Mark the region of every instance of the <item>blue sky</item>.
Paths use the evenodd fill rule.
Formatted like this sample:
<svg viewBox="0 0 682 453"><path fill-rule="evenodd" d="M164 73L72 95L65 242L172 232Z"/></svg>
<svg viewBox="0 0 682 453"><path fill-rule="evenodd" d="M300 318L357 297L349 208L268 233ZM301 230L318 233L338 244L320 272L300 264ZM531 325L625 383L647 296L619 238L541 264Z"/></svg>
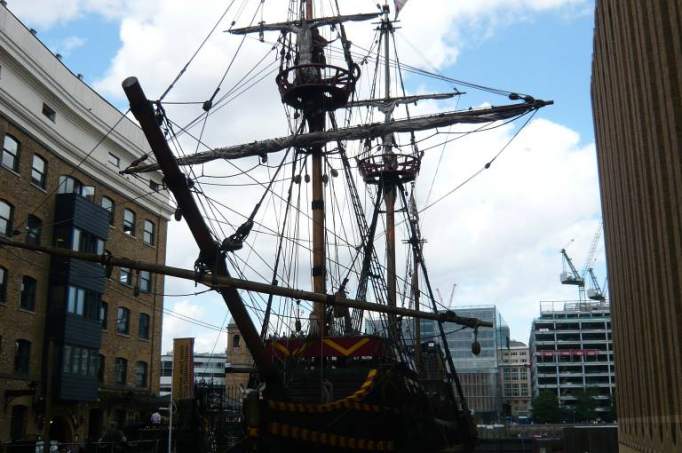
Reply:
<svg viewBox="0 0 682 453"><path fill-rule="evenodd" d="M557 102L554 106L542 110L520 138L517 148L509 151L496 167L424 217L426 235L446 241L443 247L432 239L425 252L433 268L432 281L447 295L454 279L458 285L454 306L497 303L515 338L527 341L529 326L539 300L561 300L575 298L574 290L557 284L562 264L557 250L575 238L570 250L580 267L600 219L590 95L590 82L593 21L593 0L411 0L402 12L397 41L406 45L403 62L420 67L437 66L438 71L451 77L488 86L522 92ZM35 0L43 6L9 5L27 25L38 29L38 36L52 50L63 54L65 63L118 107L126 107L120 96L119 82L127 75L140 74L143 81L158 91L168 83L205 34L198 26L209 27L226 2L206 0L203 10L180 0L151 0L143 5L132 0ZM513 130L505 129L448 151L434 188L434 196L445 192L507 141ZM176 311L220 325L225 313L224 305L212 295L190 300L167 299L166 305ZM164 349L172 336L201 336L200 347L211 349L216 334L169 318L164 321ZM246 141L277 134L277 130L255 130L262 112L239 111L246 124L235 139ZM438 91L452 86L407 77L408 89ZM202 88L219 73L219 67L210 67L212 78L189 79L185 88ZM184 265L183 255L192 256L193 251L169 252L169 264ZM469 91L468 106L487 101L504 102ZM221 33L212 42L208 52L218 52L228 37ZM191 292L191 285L169 283L167 292ZM603 245L600 245L596 266L601 281L604 275ZM430 180L436 164L425 161L421 177ZM185 230L173 223L170 240L181 238ZM453 218L434 222L437 211ZM351 0L361 6L373 6L373 1Z"/></svg>

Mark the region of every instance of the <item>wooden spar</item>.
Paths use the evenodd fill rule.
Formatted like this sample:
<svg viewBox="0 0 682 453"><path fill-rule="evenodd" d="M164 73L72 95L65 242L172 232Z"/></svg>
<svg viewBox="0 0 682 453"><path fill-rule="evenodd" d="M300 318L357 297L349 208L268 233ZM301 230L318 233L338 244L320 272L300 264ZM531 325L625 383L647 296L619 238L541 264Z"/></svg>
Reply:
<svg viewBox="0 0 682 453"><path fill-rule="evenodd" d="M306 24L311 27L317 27L340 24L344 22L366 21L377 18L382 13L369 13L349 15L345 15L328 17L311 19L306 18ZM266 31L286 31L295 32L303 25L301 21L286 22L269 24L262 23L258 25L234 29L226 30L232 34L240 34L258 33Z"/></svg>
<svg viewBox="0 0 682 453"><path fill-rule="evenodd" d="M180 170L161 130L152 104L146 97L137 79L132 76L123 81L122 86L130 104L131 111L137 119L162 170L167 187L171 191L186 222L200 250L199 263L212 270L217 276L230 277L226 265L224 256L220 250L202 216L190 190L190 182ZM281 385L272 363L268 358L264 346L238 291L233 287L224 287L219 290L232 316L242 335L256 366L264 379L276 389Z"/></svg>
<svg viewBox="0 0 682 453"><path fill-rule="evenodd" d="M50 255L98 263L108 267L115 266L123 267L195 281L221 292L227 289L252 291L294 299L304 300L325 305L346 307L416 318L450 322L473 328L480 327L492 327L492 323L486 322L475 318L461 317L450 311L434 313L384 305L352 299L348 299L333 295L300 290L264 283L235 278L227 275L219 275L207 273L199 273L195 271L164 265L108 255L99 255L91 253L77 252L70 249L35 245L13 240L0 236L0 246L5 246L45 253Z"/></svg>
<svg viewBox="0 0 682 453"><path fill-rule="evenodd" d="M461 92L453 92L449 93L440 93L417 95L397 97L393 97L381 99L372 99L352 101L347 104L348 107L376 107L381 110L390 108L399 105L416 103L422 100L439 100L451 98L465 94Z"/></svg>
<svg viewBox="0 0 682 453"><path fill-rule="evenodd" d="M359 140L379 138L392 133L404 133L438 128L458 124L474 124L487 123L509 119L554 103L552 101L532 100L522 103L503 106L452 112L392 121L388 123L378 123L324 131L313 132L252 142L251 143L213 149L177 159L178 165L189 165L200 164L220 159L237 159L252 156L263 156L292 147L302 147L321 146L330 142L350 140ZM125 169L122 173L138 173L155 171L159 169L159 164L136 165Z"/></svg>

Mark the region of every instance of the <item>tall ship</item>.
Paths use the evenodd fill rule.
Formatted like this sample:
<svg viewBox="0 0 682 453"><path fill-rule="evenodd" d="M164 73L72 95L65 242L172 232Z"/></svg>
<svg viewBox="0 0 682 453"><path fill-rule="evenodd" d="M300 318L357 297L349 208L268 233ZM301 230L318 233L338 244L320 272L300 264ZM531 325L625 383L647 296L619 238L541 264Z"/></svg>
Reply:
<svg viewBox="0 0 682 453"><path fill-rule="evenodd" d="M265 55L224 95L219 87L202 103L173 102L168 94L191 65L186 65L160 99L148 100L140 81L131 76L122 83L131 111L145 133L153 154L122 171L131 175L160 170L177 206L175 220L185 222L200 251L192 269L169 268L107 255L93 255L42 247L44 251L102 262L106 267L123 266L195 280L221 295L254 360L243 402L244 437L234 451L265 452L342 452L346 451L461 452L474 450L478 435L447 342L446 324L472 330L472 353L481 351L476 338L478 330L492 327L490 323L460 316L440 303L431 284L420 226L420 205L416 182L424 159L436 157L424 151L525 118L551 103L525 94L495 90L401 63L396 44L397 13L405 1L371 5L371 11L341 12L339 1L288 0L280 22L258 21L270 1L244 1L241 10L251 23L232 23L228 39L261 41ZM283 105L284 119L263 118L263 122L284 122L290 134L274 138L255 137L247 143L219 147L204 145L202 138L213 114L237 95L248 96L258 80L273 80L278 94L267 101ZM405 76L435 80L449 88L445 92L409 94ZM500 105L466 105L464 88L502 98ZM437 324L436 338L421 336L420 321L429 319ZM187 124L173 117L178 108L194 109L195 117ZM439 106L438 113L425 115L417 103ZM229 63L239 66L241 43ZM229 133L229 124L217 125Z"/></svg>

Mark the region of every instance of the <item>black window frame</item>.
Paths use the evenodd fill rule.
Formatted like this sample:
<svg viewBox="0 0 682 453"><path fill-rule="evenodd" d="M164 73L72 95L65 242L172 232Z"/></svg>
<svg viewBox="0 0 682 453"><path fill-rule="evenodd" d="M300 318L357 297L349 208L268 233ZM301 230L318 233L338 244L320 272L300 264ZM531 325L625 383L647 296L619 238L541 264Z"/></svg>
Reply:
<svg viewBox="0 0 682 453"><path fill-rule="evenodd" d="M140 313L138 321L138 336L143 339L150 339L150 324L151 319L149 315L145 313Z"/></svg>
<svg viewBox="0 0 682 453"><path fill-rule="evenodd" d="M136 212L128 208L124 208L123 218L122 229L124 233L134 237L136 236ZM132 215L132 221L127 218L128 214Z"/></svg>
<svg viewBox="0 0 682 453"><path fill-rule="evenodd" d="M26 432L28 424L28 407L21 404L16 404L12 406L10 422L10 442L17 442L26 440Z"/></svg>
<svg viewBox="0 0 682 453"><path fill-rule="evenodd" d="M0 165L15 172L19 172L20 159L21 155L21 144L19 140L15 137L10 134L6 134L3 140L2 153L0 156ZM7 143L8 139L13 142L16 146L16 150L13 152L7 148ZM12 156L12 160L11 165L6 164L5 154Z"/></svg>
<svg viewBox="0 0 682 453"><path fill-rule="evenodd" d="M58 181L58 185L57 194L74 194L81 195L82 193L83 183L79 180L70 175L61 175ZM69 187L69 182L72 182L72 187Z"/></svg>
<svg viewBox="0 0 682 453"><path fill-rule="evenodd" d="M24 339L19 338L15 342L14 367L14 373L18 375L28 375L30 371L31 341Z"/></svg>
<svg viewBox="0 0 682 453"><path fill-rule="evenodd" d="M4 199L0 199L0 209L3 208L3 204L6 205L9 211L8 217L4 217L0 211L0 225L5 224L4 231L0 226L0 235L10 237L13 235L14 211L14 206L10 203Z"/></svg>
<svg viewBox="0 0 682 453"><path fill-rule="evenodd" d="M40 243L42 232L42 220L35 215L29 214L27 217L25 241L27 244L40 245Z"/></svg>
<svg viewBox="0 0 682 453"><path fill-rule="evenodd" d="M35 310L37 291L37 280L29 275L22 276L22 280L20 292L20 307L21 309L33 312Z"/></svg>
<svg viewBox="0 0 682 453"><path fill-rule="evenodd" d="M140 271L138 275L138 287L140 292L145 293L152 293L152 274L148 271Z"/></svg>
<svg viewBox="0 0 682 453"><path fill-rule="evenodd" d="M117 307L116 328L116 332L120 334L129 335L130 329L130 310L126 307Z"/></svg>
<svg viewBox="0 0 682 453"><path fill-rule="evenodd" d="M7 302L7 297L8 275L8 271L6 267L0 266L0 304L3 304Z"/></svg>
<svg viewBox="0 0 682 453"><path fill-rule="evenodd" d="M102 196L102 197L100 201L100 205L101 207L109 212L109 223L112 227L114 225L115 207L115 202L110 198L106 196ZM109 208L105 206L105 199L110 204Z"/></svg>
<svg viewBox="0 0 682 453"><path fill-rule="evenodd" d="M108 158L107 162L116 168L120 168L120 157L110 152L108 154Z"/></svg>
<svg viewBox="0 0 682 453"><path fill-rule="evenodd" d="M37 154L33 154L32 160L31 171L31 182L38 187L45 189L47 184L47 177L48 163L46 159L41 156ZM36 161L41 162L43 166L42 171L36 168Z"/></svg>
<svg viewBox="0 0 682 453"><path fill-rule="evenodd" d="M145 219L143 223L143 242L145 245L154 246L156 239L156 224L149 219ZM150 226L152 230L148 230L148 226Z"/></svg>
<svg viewBox="0 0 682 453"><path fill-rule="evenodd" d="M119 282L123 285L128 286L132 286L132 272L130 268L124 267L119 267Z"/></svg>
<svg viewBox="0 0 682 453"><path fill-rule="evenodd" d="M115 357L114 371L115 383L119 385L127 385L127 370L128 360L124 358L120 357Z"/></svg>
<svg viewBox="0 0 682 453"><path fill-rule="evenodd" d="M134 386L138 388L146 388L148 381L148 370L149 368L147 363L143 361L138 361L135 363L134 376Z"/></svg>

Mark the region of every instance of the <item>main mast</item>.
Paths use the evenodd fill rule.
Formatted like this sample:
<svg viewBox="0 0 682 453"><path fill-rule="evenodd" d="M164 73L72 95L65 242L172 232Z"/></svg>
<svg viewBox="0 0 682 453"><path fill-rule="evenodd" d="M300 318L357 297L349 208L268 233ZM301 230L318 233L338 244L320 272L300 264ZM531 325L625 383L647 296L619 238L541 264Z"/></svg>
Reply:
<svg viewBox="0 0 682 453"><path fill-rule="evenodd" d="M312 200L311 204L312 212L313 266L312 271L313 291L319 293L326 293L325 217L324 195L322 175L323 145L316 145L308 148L311 158ZM324 64L323 48L319 43L321 38L316 30L305 23L314 19L313 0L300 0L305 7L305 17L299 37L299 65L317 65ZM303 107L304 119L307 123L309 132L321 132L325 130L325 113L322 109L322 92L313 90L303 99ZM314 303L310 318L310 331L323 337L326 332L325 308L324 304ZM312 67L307 68L303 67L299 75L318 83L321 76L319 71ZM318 44L314 41L318 38Z"/></svg>

